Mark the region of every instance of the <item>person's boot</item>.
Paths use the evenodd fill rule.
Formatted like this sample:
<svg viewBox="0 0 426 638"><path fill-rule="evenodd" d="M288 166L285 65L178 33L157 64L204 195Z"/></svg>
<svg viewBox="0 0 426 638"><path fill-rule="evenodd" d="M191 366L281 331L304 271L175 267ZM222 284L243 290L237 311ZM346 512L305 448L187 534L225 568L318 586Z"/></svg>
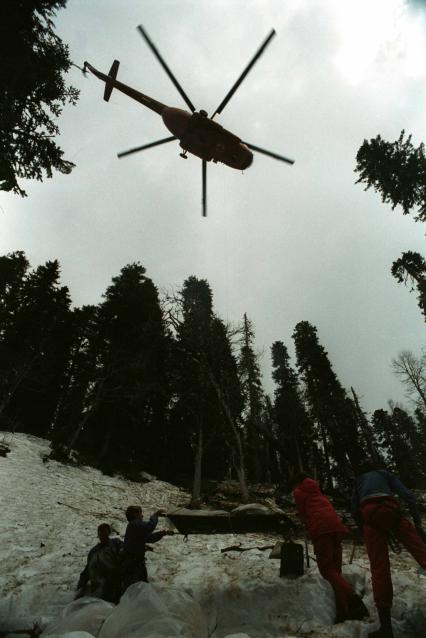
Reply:
<svg viewBox="0 0 426 638"><path fill-rule="evenodd" d="M391 621L391 612L390 608L383 608L377 607L380 623L380 629L368 634L369 638L394 638Z"/></svg>
<svg viewBox="0 0 426 638"><path fill-rule="evenodd" d="M361 620L369 616L369 613L367 608L358 594L354 593L349 599L348 604L348 608L347 619L354 620Z"/></svg>
<svg viewBox="0 0 426 638"><path fill-rule="evenodd" d="M337 612L335 617L334 624L339 624L344 622L348 619L346 614L341 612ZM0 637L1 638L1 635Z"/></svg>

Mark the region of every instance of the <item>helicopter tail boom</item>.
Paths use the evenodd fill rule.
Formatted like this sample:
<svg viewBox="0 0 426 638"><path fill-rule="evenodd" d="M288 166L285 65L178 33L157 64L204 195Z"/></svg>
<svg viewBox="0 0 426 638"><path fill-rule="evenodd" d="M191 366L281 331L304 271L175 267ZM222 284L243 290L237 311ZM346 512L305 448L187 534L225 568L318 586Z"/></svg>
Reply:
<svg viewBox="0 0 426 638"><path fill-rule="evenodd" d="M113 79L111 80L116 80L117 75L120 62L115 59L112 65L108 74L108 78ZM110 98L112 91L114 87L114 83L110 81L106 80L105 83L104 100L108 102Z"/></svg>
<svg viewBox="0 0 426 638"><path fill-rule="evenodd" d="M89 71L101 80L105 82L104 99L108 101L114 88L147 107L148 108L161 115L166 108L166 105L144 94L121 82L116 79L119 63L118 61L114 61L109 73L109 76L99 71L88 62L84 61L84 69Z"/></svg>

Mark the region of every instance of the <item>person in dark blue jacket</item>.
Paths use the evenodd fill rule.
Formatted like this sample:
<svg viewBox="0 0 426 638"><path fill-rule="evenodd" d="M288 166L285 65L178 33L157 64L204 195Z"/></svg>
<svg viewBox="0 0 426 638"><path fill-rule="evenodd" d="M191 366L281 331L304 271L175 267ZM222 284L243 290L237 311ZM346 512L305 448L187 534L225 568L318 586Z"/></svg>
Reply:
<svg viewBox="0 0 426 638"><path fill-rule="evenodd" d="M118 603L120 597L121 591L120 554L123 545L123 541L118 538L110 538L111 528L108 523L103 523L98 526L97 532L99 540L98 544L91 548L88 554L86 565L83 571L81 572L77 586L76 599L86 595L101 598L109 602Z"/></svg>
<svg viewBox="0 0 426 638"><path fill-rule="evenodd" d="M129 506L125 512L128 523L125 534L122 556L122 592L124 593L130 585L140 581L148 582L148 578L145 560L146 543L154 543L160 540L165 536L175 534L170 530L163 530L154 532L158 522L158 516L163 515L165 511L159 510L152 515L148 521L144 521L142 509L140 506Z"/></svg>
<svg viewBox="0 0 426 638"><path fill-rule="evenodd" d="M393 591L390 568L388 542L391 532L424 569L426 566L426 551L425 536L413 493L394 475L388 471L372 469L372 464L365 464L359 476L355 479L352 497L352 515L359 528L362 530L371 567L373 595L380 621L380 629L369 634L370 638L393 638L391 619L391 611L393 596ZM406 503L413 519L414 525L402 514L399 504L394 494L400 496Z"/></svg>

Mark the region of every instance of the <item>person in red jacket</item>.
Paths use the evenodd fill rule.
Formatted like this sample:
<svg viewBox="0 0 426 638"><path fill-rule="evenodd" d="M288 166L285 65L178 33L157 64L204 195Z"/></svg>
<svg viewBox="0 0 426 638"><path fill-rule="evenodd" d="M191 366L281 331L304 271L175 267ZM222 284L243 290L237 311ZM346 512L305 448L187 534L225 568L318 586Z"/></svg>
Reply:
<svg viewBox="0 0 426 638"><path fill-rule="evenodd" d="M328 498L323 494L317 482L305 474L301 474L296 477L293 494L297 508L299 517L306 526L313 545L319 571L323 578L329 582L334 590L336 605L336 622L342 622L349 619L356 619L360 620L368 615L368 611L359 595L355 592L353 587L342 575L342 538L349 534L349 530L341 521Z"/></svg>

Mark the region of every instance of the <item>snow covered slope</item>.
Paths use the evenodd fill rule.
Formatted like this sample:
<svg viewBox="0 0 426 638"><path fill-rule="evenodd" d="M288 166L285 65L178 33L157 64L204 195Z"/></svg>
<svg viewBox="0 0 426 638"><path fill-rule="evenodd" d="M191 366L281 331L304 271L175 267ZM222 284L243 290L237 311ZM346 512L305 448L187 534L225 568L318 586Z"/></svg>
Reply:
<svg viewBox="0 0 426 638"><path fill-rule="evenodd" d="M6 457L0 457L0 628L9 629L31 627L34 620L44 624L58 617L62 608L72 600L79 573L84 566L87 552L96 542L96 529L100 522L109 522L121 536L125 528L124 510L130 504L141 504L148 515L160 507L172 510L188 501L187 495L175 486L155 480L143 485L107 476L90 467L77 468L52 461L43 464L42 458L49 450L49 442L22 434L6 435L10 451ZM284 638L308 635L312 638L363 638L374 625L370 623L349 622L333 626L334 604L331 588L319 575L314 561L304 577L294 580L279 579L279 562L267 559L268 552L260 551L220 553L221 548L240 543L245 547L273 543L276 537L251 535L190 536L186 543L180 535L164 538L147 557L150 582L159 589L170 586L184 590L199 602L206 618L210 638L221 638L242 632L253 638ZM391 555L394 571L395 603L393 611L397 638L419 638L426 635L426 577L419 575L411 557L403 553L399 556ZM375 618L372 604L368 565L363 548L358 548L353 565L344 567L346 572L359 589L366 588L365 600ZM349 546L345 556L348 563Z"/></svg>

